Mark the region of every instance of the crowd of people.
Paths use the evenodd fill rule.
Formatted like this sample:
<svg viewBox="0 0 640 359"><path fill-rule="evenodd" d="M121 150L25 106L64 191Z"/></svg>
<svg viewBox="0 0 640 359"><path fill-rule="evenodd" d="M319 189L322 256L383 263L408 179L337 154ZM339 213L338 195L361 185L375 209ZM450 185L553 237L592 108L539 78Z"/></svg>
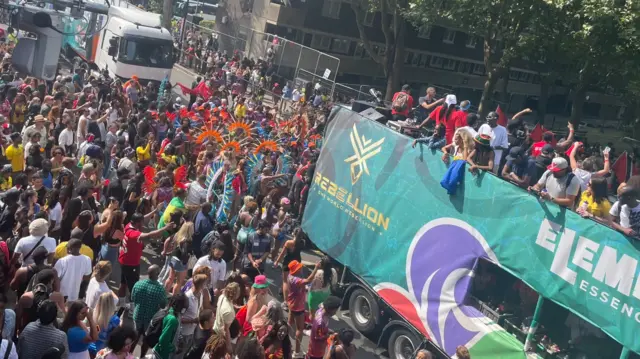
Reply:
<svg viewBox="0 0 640 359"><path fill-rule="evenodd" d="M541 201L546 201L575 210L584 217L588 217L607 225L629 236L637 237L640 233L640 207L638 203L640 187L640 176L617 178L613 177L610 158L614 158L612 144L601 150L598 145L588 147L586 138L576 140L574 127L569 121L566 136L558 140L552 131L545 131L538 134L539 138L528 128L523 120L524 115L531 113L531 109L524 109L508 120L504 116L492 111L483 119L469 110L471 106L470 101L464 100L459 103L456 95L450 94L438 99L434 88L428 88L425 95L419 99L413 112L414 100L409 86L405 85L393 98L392 108L393 120L407 126L425 127L430 125L434 127L432 135L416 139L413 143L413 148L419 143L431 149L440 149L443 153L442 159L446 162L461 160L466 164L466 169L475 176L481 171L488 171L538 196ZM618 200L611 204L610 194L616 195Z"/></svg>
<svg viewBox="0 0 640 359"><path fill-rule="evenodd" d="M191 102L172 96L169 82L142 84L136 75L126 82L78 65L69 76L61 75L50 83L12 73L10 61L12 45L0 45L1 66L0 85L1 166L0 175L0 320L2 337L0 358L95 358L120 359L133 357L206 359L239 358L353 358L352 330L329 331L329 321L342 302L330 293L337 276L328 258L322 258L313 269L303 266L301 253L309 241L300 226L329 108L313 98L299 98L288 117L275 110L276 101L265 98L260 81L240 83L236 74L259 73L270 66L270 60L254 61L217 51L212 71L189 87L181 86ZM282 288L270 288L265 272L281 273ZM147 250L160 252L164 263L149 265ZM309 336L309 346L303 353L302 338ZM284 303L274 299L282 294Z"/></svg>

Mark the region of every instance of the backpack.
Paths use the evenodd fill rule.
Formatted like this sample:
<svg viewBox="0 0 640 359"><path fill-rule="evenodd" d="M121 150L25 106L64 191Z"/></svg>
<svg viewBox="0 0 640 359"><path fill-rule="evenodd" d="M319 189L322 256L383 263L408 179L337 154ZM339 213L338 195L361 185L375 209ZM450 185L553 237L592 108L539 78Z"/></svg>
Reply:
<svg viewBox="0 0 640 359"><path fill-rule="evenodd" d="M201 250L203 255L210 253L210 251L212 244L216 241L220 239L220 234L215 230L213 230L207 234L203 239L201 243Z"/></svg>
<svg viewBox="0 0 640 359"><path fill-rule="evenodd" d="M409 97L408 93L403 92L399 92L392 104L392 109L396 111L397 112L404 112L407 108Z"/></svg>
<svg viewBox="0 0 640 359"><path fill-rule="evenodd" d="M168 314L168 310L162 309L155 314L151 320L149 326L146 330L144 336L144 340L147 345L152 348L158 343L163 327L163 321L164 317Z"/></svg>

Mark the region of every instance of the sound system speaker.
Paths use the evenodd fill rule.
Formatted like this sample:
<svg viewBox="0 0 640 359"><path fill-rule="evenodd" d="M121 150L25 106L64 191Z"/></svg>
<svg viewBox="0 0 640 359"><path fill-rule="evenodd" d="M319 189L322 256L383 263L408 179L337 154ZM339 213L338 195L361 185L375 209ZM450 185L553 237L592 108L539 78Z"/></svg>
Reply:
<svg viewBox="0 0 640 359"><path fill-rule="evenodd" d="M384 115L372 108L369 108L361 112L359 112L360 115L370 120L372 120L386 125L387 119Z"/></svg>
<svg viewBox="0 0 640 359"><path fill-rule="evenodd" d="M354 101L352 104L352 111L365 115L362 113L370 109L374 111L377 115L374 116L376 121L385 124L392 119L391 112L389 108L378 106L374 103L365 101ZM373 115L372 111L366 114Z"/></svg>

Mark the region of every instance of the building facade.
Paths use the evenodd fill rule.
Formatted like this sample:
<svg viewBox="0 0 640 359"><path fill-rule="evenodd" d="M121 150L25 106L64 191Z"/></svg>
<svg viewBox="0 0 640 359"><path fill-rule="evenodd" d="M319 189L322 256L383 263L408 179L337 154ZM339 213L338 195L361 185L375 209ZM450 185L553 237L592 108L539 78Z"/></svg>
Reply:
<svg viewBox="0 0 640 359"><path fill-rule="evenodd" d="M336 82L352 85L372 85L384 92L386 82L382 66L373 61L361 42L353 9L349 2L337 0L255 0L247 7L247 0L228 0L227 5L228 16L235 26L271 33L336 57L340 60ZM436 86L440 92L452 92L457 94L459 99L468 99L478 105L486 78L486 71L483 61L483 40L475 35L465 33L454 28L439 26L417 29L408 23L405 39L405 55L401 81L412 85L414 96L422 96L427 86ZM526 107L536 108L540 89L540 77L535 69L541 66L523 57L510 69L507 87L508 103L503 105L509 111L514 112ZM615 118L620 111L621 105L616 97L599 93L589 93L585 106L585 116ZM571 90L559 83L551 87L548 105L549 113L567 114L570 109ZM366 13L364 22L366 33L375 50L384 53L384 36L380 28L381 17L379 12ZM496 89L501 90L504 86L498 82ZM242 12L241 8L251 10Z"/></svg>

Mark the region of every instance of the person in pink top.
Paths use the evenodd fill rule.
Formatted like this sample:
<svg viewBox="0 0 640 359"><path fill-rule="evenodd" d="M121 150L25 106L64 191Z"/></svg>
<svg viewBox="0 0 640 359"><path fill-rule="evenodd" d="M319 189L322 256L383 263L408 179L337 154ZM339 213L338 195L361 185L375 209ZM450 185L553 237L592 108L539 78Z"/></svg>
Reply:
<svg viewBox="0 0 640 359"><path fill-rule="evenodd" d="M320 359L324 357L328 345L327 340L330 334L329 329L329 318L335 315L340 307L341 303L341 299L334 296L329 296L316 312L315 316L312 320L312 325L309 344L306 359Z"/></svg>
<svg viewBox="0 0 640 359"><path fill-rule="evenodd" d="M317 271L321 264L321 260L317 263L312 273L305 279L296 276L296 274L301 274L301 270L303 266L298 260L292 260L288 265L289 272L288 273L287 281L289 285L289 291L287 297L287 304L289 308L289 315L288 322L289 326L295 328L295 340L296 338L295 350L293 354L293 358L298 358L302 357L300 353L301 342L304 328L304 316L306 308L306 285L312 281Z"/></svg>

